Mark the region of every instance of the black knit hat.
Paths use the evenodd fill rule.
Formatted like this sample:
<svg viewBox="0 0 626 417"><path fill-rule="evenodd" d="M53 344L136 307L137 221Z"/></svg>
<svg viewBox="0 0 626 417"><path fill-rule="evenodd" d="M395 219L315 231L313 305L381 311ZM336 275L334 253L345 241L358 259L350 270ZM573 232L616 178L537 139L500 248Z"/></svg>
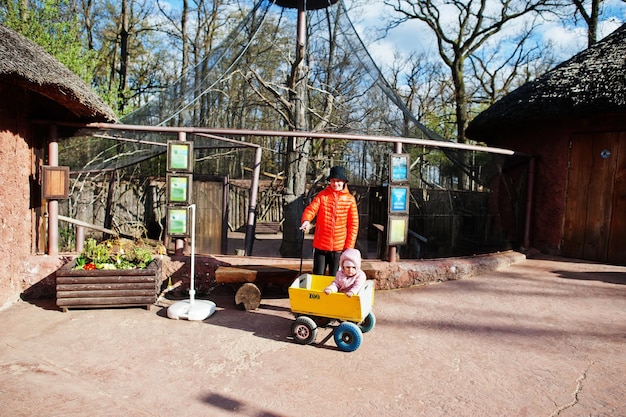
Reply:
<svg viewBox="0 0 626 417"><path fill-rule="evenodd" d="M329 180L332 179L337 179L343 181L348 182L348 179L346 173L345 168L341 166L335 166L330 169L330 174L328 178Z"/></svg>

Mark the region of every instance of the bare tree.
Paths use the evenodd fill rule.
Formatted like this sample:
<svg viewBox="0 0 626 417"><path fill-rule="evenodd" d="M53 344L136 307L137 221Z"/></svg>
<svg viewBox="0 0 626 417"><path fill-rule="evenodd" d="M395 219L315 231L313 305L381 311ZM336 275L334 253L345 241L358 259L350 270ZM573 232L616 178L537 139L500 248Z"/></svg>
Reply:
<svg viewBox="0 0 626 417"><path fill-rule="evenodd" d="M435 36L439 55L444 63L449 69L453 84L456 128L456 138L459 143L466 143L465 130L469 121L468 108L470 101L467 90L465 73L466 67L466 60L490 39L500 33L507 24L528 15L537 14L551 9L555 4L555 0L501 0L496 2L485 0L476 1L466 0L385 0L385 4L390 5L398 16L391 24L390 28L412 19L422 21ZM459 187L465 187L465 177L460 173Z"/></svg>
<svg viewBox="0 0 626 417"><path fill-rule="evenodd" d="M486 106L492 104L515 88L530 80L539 76L555 65L555 60L551 45L530 42L533 32L533 25L528 28L505 44L514 46L510 48L506 47L504 42L498 42L494 48L480 50L469 57L471 78L474 90L470 95L478 112Z"/></svg>
<svg viewBox="0 0 626 417"><path fill-rule="evenodd" d="M264 55L254 55L258 60L254 62L247 62L239 67L247 67L247 72L239 71L245 78L249 86L264 105L275 112L267 118L279 118L282 124L291 130L306 131L323 131L335 126L336 117L334 113L335 93L339 82L334 79L337 70L332 67L335 56L334 50L337 36L337 16L329 8L314 12L300 12L297 28L287 27L294 30L287 38L292 40L290 47L293 51L293 40L295 36L295 54L284 49L283 61L278 61L278 56L267 50ZM301 236L299 231L300 219L305 202L308 167L313 166L314 177L325 167L324 161L332 160L332 153L340 151L334 148L331 153L328 141L314 141L308 138L287 138L283 168L284 176L283 239L280 250L281 254L286 257L296 257L300 255ZM323 53L316 49L319 45L315 45L311 53L308 32L321 29L329 36L324 37ZM279 80L271 68L289 68L285 78ZM315 21L320 25L312 29L306 20L310 13L317 13ZM280 46L272 41L277 40L275 35L265 36L266 43L273 43L273 47ZM315 60L317 66L314 72L310 71L310 60ZM266 56L274 56L273 61L268 60ZM325 22L325 27L321 27L321 22ZM285 58L290 62L285 65ZM336 148L344 148L341 144Z"/></svg>
<svg viewBox="0 0 626 417"><path fill-rule="evenodd" d="M601 3L605 0L571 0L576 9L577 15L581 16L587 26L587 31L588 47L596 43L597 39L598 22L600 13L600 9Z"/></svg>

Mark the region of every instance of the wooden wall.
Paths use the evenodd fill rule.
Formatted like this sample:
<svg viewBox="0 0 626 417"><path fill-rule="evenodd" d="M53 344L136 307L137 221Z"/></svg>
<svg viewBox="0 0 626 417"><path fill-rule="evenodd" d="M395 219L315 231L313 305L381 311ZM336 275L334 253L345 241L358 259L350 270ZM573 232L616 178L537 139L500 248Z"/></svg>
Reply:
<svg viewBox="0 0 626 417"><path fill-rule="evenodd" d="M565 196L566 202L564 221L562 254L569 257L612 263L626 263L626 132L598 132L586 133L572 133L567 187Z"/></svg>
<svg viewBox="0 0 626 417"><path fill-rule="evenodd" d="M534 175L530 230L531 246L545 253L603 262L626 265L626 254L623 243L626 238L626 222L623 217L626 212L626 177L625 151L626 114L598 114L580 118L555 120L512 125L497 132L488 144L495 146L500 146L534 156L536 160ZM601 156L602 150L609 150L611 155L608 159Z"/></svg>

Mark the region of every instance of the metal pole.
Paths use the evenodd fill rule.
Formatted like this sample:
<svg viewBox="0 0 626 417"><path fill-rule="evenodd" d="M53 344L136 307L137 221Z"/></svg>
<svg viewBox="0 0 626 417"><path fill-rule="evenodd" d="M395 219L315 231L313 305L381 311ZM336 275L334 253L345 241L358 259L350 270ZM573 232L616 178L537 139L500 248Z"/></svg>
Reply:
<svg viewBox="0 0 626 417"><path fill-rule="evenodd" d="M193 305L195 298L195 216L196 206L197 205L193 204L188 207L188 211L190 209L192 214L191 235L191 240L190 277L190 287L189 291L190 299L190 306Z"/></svg>
<svg viewBox="0 0 626 417"><path fill-rule="evenodd" d="M75 225L75 250L78 254L82 252L84 248L85 232L85 228L81 226L77 225Z"/></svg>
<svg viewBox="0 0 626 417"><path fill-rule="evenodd" d="M59 121L55 123L59 125L98 129L145 131L166 133L179 132L185 132L191 134L205 134L235 136L258 136L281 137L300 137L318 139L357 140L388 143L395 143L399 142L403 144L453 149L474 150L482 152L509 155L526 155L508 149L439 140L384 136L337 133L313 132L293 130L289 131L221 128L177 127L132 125L105 123L91 123L85 124ZM46 123L41 120L35 120L34 123Z"/></svg>
<svg viewBox="0 0 626 417"><path fill-rule="evenodd" d="M305 0L299 0L298 3L297 33L297 43L298 47L297 50L298 53L296 57L298 59L304 59L303 52L304 52L306 37L306 15Z"/></svg>
<svg viewBox="0 0 626 417"><path fill-rule="evenodd" d="M258 191L260 176L260 171L262 155L262 148L257 147L255 153L255 162L253 172L253 176L251 184L249 208L245 239L245 256L251 256L252 252L255 235L256 215L256 207L258 196Z"/></svg>
<svg viewBox="0 0 626 417"><path fill-rule="evenodd" d="M58 255L59 234L58 215L59 212L57 200L48 200L47 204L48 214L48 255ZM57 126L54 124L50 124L48 130L48 165L53 166L58 166L58 135Z"/></svg>

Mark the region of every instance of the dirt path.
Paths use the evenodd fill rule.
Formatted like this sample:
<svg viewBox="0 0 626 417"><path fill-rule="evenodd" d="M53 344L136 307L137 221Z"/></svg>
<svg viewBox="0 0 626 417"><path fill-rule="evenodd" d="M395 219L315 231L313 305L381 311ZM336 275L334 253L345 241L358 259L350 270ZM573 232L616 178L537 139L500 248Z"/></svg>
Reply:
<svg viewBox="0 0 626 417"><path fill-rule="evenodd" d="M35 305L22 302L0 312L0 415L23 416L229 416L280 417L330 416L562 416L626 416L626 348L626 268L563 260L529 259L499 271L460 280L400 290L376 292L376 328L363 336L363 345L353 353L339 352L331 340L324 345L297 345L290 340L291 315L287 298L264 299L260 309L251 313L235 309L230 289L224 287L211 296L219 310L202 323L166 319L164 308L57 311L52 302Z"/></svg>

